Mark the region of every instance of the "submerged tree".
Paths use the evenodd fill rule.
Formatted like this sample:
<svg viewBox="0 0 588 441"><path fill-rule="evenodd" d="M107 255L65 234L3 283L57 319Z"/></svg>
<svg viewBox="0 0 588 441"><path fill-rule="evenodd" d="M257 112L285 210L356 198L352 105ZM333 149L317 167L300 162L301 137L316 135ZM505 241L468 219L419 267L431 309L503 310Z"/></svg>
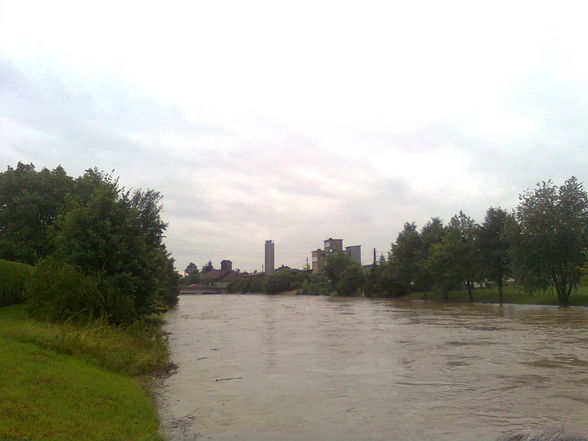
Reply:
<svg viewBox="0 0 588 441"><path fill-rule="evenodd" d="M582 184L573 176L560 187L554 185L550 181L539 183L533 191L526 191L519 197L520 201L515 213L516 223L511 223L509 230L509 237L512 244L512 256L517 279L530 289L543 288L549 286L555 288L560 306L567 306L572 289L579 283L581 275L580 268L585 260L584 250L588 242L588 198Z"/></svg>

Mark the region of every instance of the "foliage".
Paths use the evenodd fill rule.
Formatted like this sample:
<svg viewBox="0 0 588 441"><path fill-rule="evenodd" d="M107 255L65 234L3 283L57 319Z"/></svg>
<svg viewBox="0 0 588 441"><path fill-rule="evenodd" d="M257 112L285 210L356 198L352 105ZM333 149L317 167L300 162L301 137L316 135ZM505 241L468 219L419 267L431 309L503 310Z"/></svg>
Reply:
<svg viewBox="0 0 588 441"><path fill-rule="evenodd" d="M505 235L505 230L509 216L505 210L491 207L487 210L484 222L478 231L479 263L480 276L494 282L498 288L500 302L502 301L503 293L504 280L511 276L511 268L509 256L509 247Z"/></svg>
<svg viewBox="0 0 588 441"><path fill-rule="evenodd" d="M191 261L184 271L185 275L181 278L180 283L185 286L191 285L192 284L196 284L200 282L201 276L200 272L197 266L193 263Z"/></svg>
<svg viewBox="0 0 588 441"><path fill-rule="evenodd" d="M78 267L48 259L39 264L31 279L26 295L27 307L32 316L40 319L55 320L85 319L105 317L107 311L106 306L107 301L104 295L99 289L99 281L95 278L83 274Z"/></svg>
<svg viewBox="0 0 588 441"><path fill-rule="evenodd" d="M114 323L125 323L176 303L178 276L163 243L163 234L167 225L160 219L161 195L153 190L126 191L109 175L92 168L76 180L68 177L63 169L35 171L34 166L19 163L16 169L10 168L0 175L0 255L13 260L35 263L46 260L36 278L35 286L39 293L30 292L31 308L38 316L57 318L97 316L106 317ZM64 279L69 276L80 284L76 286ZM58 276L53 280L48 270L49 266ZM62 289L63 285L71 288L67 293Z"/></svg>
<svg viewBox="0 0 588 441"><path fill-rule="evenodd" d="M329 280L324 276L311 273L306 273L300 290L300 294L307 295L329 295L331 291L331 285Z"/></svg>
<svg viewBox="0 0 588 441"><path fill-rule="evenodd" d="M567 305L572 289L578 285L581 273L580 268L585 261L584 250L588 241L588 198L581 183L573 176L558 188L550 182L540 182L533 191L526 191L519 198L519 204L515 212L515 221L509 223L508 236L511 243L511 252L516 278L530 289L538 289L550 286L555 288L560 305Z"/></svg>
<svg viewBox="0 0 588 441"><path fill-rule="evenodd" d="M300 289L304 279L304 272L294 269L281 269L273 272L265 281L265 293L272 294Z"/></svg>
<svg viewBox="0 0 588 441"><path fill-rule="evenodd" d="M210 271L214 269L214 268L211 261L210 261L202 267L201 272L202 275L205 274Z"/></svg>
<svg viewBox="0 0 588 441"><path fill-rule="evenodd" d="M392 246L391 257L396 269L396 277L397 281L407 288L414 285L419 278L422 266L421 264L423 253L423 245L421 237L414 222L404 224L404 229L398 235L396 241Z"/></svg>
<svg viewBox="0 0 588 441"><path fill-rule="evenodd" d="M396 274L393 262L386 261L384 258L381 258L378 263L371 268L365 278L364 287L364 294L368 297L397 297L406 294L406 287L399 283Z"/></svg>
<svg viewBox="0 0 588 441"><path fill-rule="evenodd" d="M358 294L360 290L363 286L365 279L363 272L360 266L354 263L343 270L339 278L337 286L337 293L341 295L349 296Z"/></svg>
<svg viewBox="0 0 588 441"><path fill-rule="evenodd" d="M434 285L436 289L446 294L464 282L470 299L472 299L473 282L477 274L477 235L478 225L461 211L457 215L453 216L444 231L441 241L432 245L425 264L428 272L435 281Z"/></svg>
<svg viewBox="0 0 588 441"><path fill-rule="evenodd" d="M228 288L229 292L234 293L261 293L265 292L265 283L263 278L259 277L246 277L241 279L235 280L229 283Z"/></svg>
<svg viewBox="0 0 588 441"><path fill-rule="evenodd" d="M0 306L20 303L24 301L24 295L27 283L33 273L34 267L30 265L14 262L4 260L0 260Z"/></svg>
<svg viewBox="0 0 588 441"><path fill-rule="evenodd" d="M9 167L5 172L0 173L0 259L23 262L23 263L34 264L49 254L51 247L48 235L48 227L53 224L57 216L64 207L66 194L72 190L74 180L68 176L60 165L53 170L43 169L38 173L33 164L24 164L19 162L16 168Z"/></svg>
<svg viewBox="0 0 588 441"><path fill-rule="evenodd" d="M337 295L347 295L358 294L359 289L363 286L364 277L360 266L342 252L336 252L329 255L326 262L325 271L326 275L335 289Z"/></svg>
<svg viewBox="0 0 588 441"><path fill-rule="evenodd" d="M177 275L169 269L173 266L162 242L163 233L166 226L160 219L160 194L151 190L145 192L138 190L131 194L120 187L112 177L96 170L89 170L75 181L75 193L68 195L64 213L57 218L52 233L55 261L76 266L84 273L96 279L104 298L104 311L107 317L115 323L130 322L139 316L152 313L162 306L174 304L177 297L176 285Z"/></svg>

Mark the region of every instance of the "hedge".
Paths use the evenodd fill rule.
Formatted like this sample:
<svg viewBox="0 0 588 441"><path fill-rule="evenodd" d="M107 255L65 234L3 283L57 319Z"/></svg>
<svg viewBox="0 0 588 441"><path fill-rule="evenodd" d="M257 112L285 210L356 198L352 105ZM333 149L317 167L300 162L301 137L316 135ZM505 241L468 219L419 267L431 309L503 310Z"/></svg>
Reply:
<svg viewBox="0 0 588 441"><path fill-rule="evenodd" d="M30 265L0 259L0 306L4 306L23 302L26 286L33 272L34 267Z"/></svg>

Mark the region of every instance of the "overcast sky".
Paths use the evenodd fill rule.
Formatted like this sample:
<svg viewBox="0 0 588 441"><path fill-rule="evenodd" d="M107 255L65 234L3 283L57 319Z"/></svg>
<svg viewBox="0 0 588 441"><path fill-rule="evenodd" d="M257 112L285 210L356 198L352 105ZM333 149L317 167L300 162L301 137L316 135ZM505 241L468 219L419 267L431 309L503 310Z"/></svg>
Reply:
<svg viewBox="0 0 588 441"><path fill-rule="evenodd" d="M406 220L422 225L434 215L446 220L460 210L482 222L487 207L515 208L520 193L547 178L559 184L573 175L586 182L588 173L588 29L584 2L548 1L282 1L50 1L0 0L0 167L4 170L20 161L51 169L60 164L74 177L91 167L112 171L126 187L154 188L164 194L164 219L169 223L166 242L182 271L190 260L199 266L229 258L241 270L262 269L264 240L273 239L276 245L276 263L299 267L329 237L344 239L344 245L362 244L362 261L370 263L373 247L385 254Z"/></svg>

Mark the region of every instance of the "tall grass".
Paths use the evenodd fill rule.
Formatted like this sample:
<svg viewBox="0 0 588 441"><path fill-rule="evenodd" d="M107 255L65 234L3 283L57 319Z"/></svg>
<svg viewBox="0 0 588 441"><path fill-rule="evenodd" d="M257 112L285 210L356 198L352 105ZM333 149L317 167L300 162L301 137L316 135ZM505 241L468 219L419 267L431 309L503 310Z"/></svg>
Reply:
<svg viewBox="0 0 588 441"><path fill-rule="evenodd" d="M133 376L152 373L169 369L168 352L165 337L160 330L156 318L147 318L127 326L113 326L99 320L82 323L57 323L45 322L29 319L23 305L0 308L0 336L20 342L31 343L39 347L70 355L109 370Z"/></svg>

